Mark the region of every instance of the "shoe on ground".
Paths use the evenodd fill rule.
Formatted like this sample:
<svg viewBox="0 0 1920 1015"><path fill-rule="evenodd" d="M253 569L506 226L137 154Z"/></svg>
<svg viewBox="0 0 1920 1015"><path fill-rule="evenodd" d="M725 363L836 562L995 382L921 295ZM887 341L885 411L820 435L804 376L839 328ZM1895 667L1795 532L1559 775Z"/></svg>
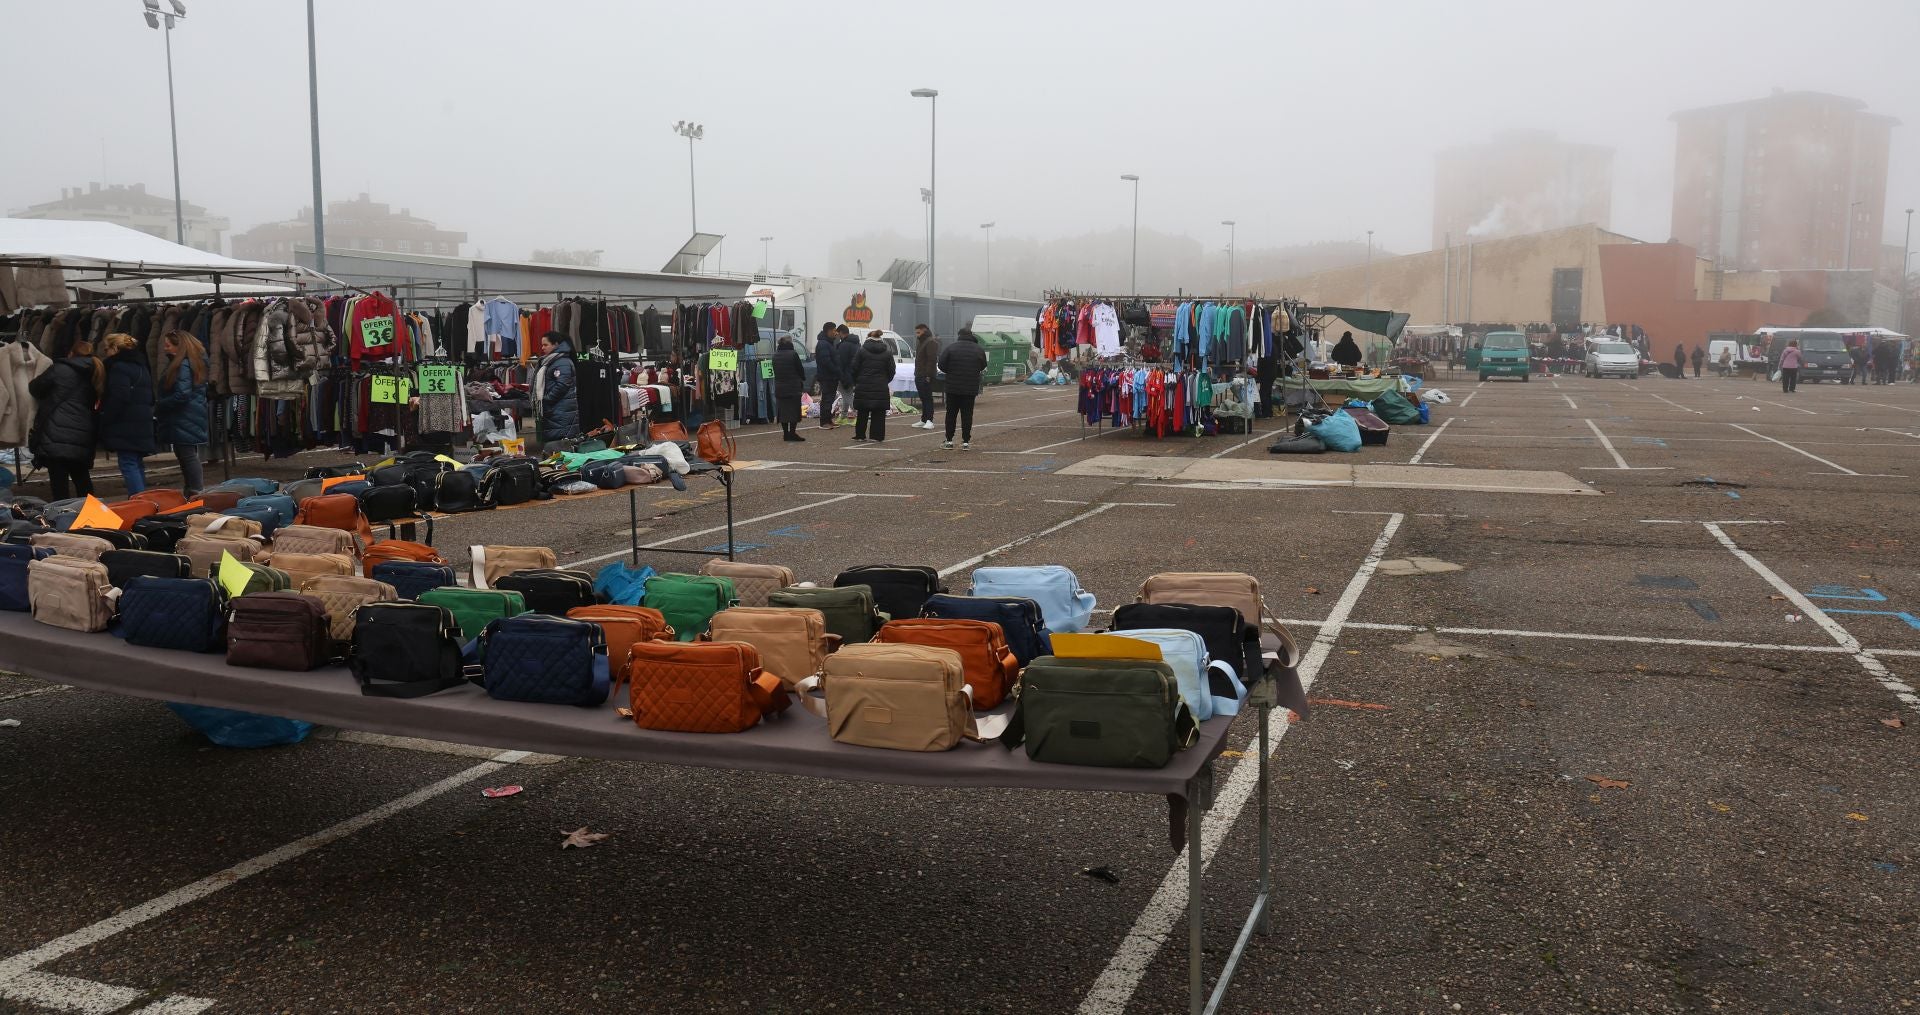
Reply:
<svg viewBox="0 0 1920 1015"><path fill-rule="evenodd" d="M950 440L943 441L942 448L950 450L954 448L954 442Z"/></svg>
<svg viewBox="0 0 1920 1015"><path fill-rule="evenodd" d="M961 446L962 450L970 450L971 446L970 442L963 442Z"/></svg>

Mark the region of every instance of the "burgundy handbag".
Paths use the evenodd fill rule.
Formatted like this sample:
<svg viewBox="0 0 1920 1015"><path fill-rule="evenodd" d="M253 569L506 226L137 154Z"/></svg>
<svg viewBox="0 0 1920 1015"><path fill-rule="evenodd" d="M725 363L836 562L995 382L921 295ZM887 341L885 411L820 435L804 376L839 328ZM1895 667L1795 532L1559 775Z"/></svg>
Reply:
<svg viewBox="0 0 1920 1015"><path fill-rule="evenodd" d="M231 600L227 637L227 661L229 665L298 671L311 670L329 661L331 625L326 607L317 597L295 592L260 592Z"/></svg>

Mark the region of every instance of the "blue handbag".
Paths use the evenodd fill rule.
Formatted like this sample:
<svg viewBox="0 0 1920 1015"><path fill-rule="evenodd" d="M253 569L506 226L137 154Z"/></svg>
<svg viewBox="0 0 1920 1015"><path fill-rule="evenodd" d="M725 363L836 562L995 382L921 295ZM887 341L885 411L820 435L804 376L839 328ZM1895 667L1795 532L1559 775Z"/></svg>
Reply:
<svg viewBox="0 0 1920 1015"><path fill-rule="evenodd" d="M1040 604L1029 598L963 596L936 594L928 598L921 615L930 618L975 620L996 623L1001 627L1009 648L1022 668L1031 663L1033 659L1053 654L1050 632L1046 628Z"/></svg>
<svg viewBox="0 0 1920 1015"><path fill-rule="evenodd" d="M225 651L225 617L219 588L209 579L186 579L140 576L129 579L118 601L118 615L111 631L132 645L196 652Z"/></svg>
<svg viewBox="0 0 1920 1015"><path fill-rule="evenodd" d="M1031 599L1040 606L1046 629L1053 633L1068 633L1082 631L1090 620L1095 603L1094 595L1083 590L1073 572L1060 564L1022 567L984 567L976 569L972 576L972 592L973 596L1022 598Z"/></svg>
<svg viewBox="0 0 1920 1015"><path fill-rule="evenodd" d="M1204 722L1216 715L1236 715L1245 692L1230 662L1210 660L1206 639L1190 630L1161 628L1114 630L1114 635L1152 643L1160 648L1163 660L1174 670L1179 691L1197 721Z"/></svg>
<svg viewBox="0 0 1920 1015"><path fill-rule="evenodd" d="M43 559L53 554L52 549L16 544L0 544L0 610L26 612L30 611L28 576L29 564L32 560Z"/></svg>
<svg viewBox="0 0 1920 1015"><path fill-rule="evenodd" d="M276 507L263 505L247 506L244 499L238 506L220 512L225 515L250 520L260 525L263 537L270 538L284 522ZM262 498L248 498L245 500L254 500Z"/></svg>
<svg viewBox="0 0 1920 1015"><path fill-rule="evenodd" d="M657 573L651 566L643 565L636 569L621 561L614 561L596 572L593 584L593 590L597 597L610 604L632 606L643 605L646 581Z"/></svg>
<svg viewBox="0 0 1920 1015"><path fill-rule="evenodd" d="M247 488L251 490L253 495L265 495L275 493L280 490L280 484L275 481L263 478L253 477L237 477L220 482L218 486L222 488L234 489Z"/></svg>
<svg viewBox="0 0 1920 1015"><path fill-rule="evenodd" d="M392 586L401 599L413 601L421 594L436 588L458 585L454 571L449 565L424 562L392 560L375 564L370 577Z"/></svg>
<svg viewBox="0 0 1920 1015"><path fill-rule="evenodd" d="M242 498L234 509L225 513L233 514L241 510L266 508L273 511L276 521L270 526L263 525L268 531L292 524L297 511L297 505L292 497L284 494L269 494ZM255 517L250 514L243 517Z"/></svg>
<svg viewBox="0 0 1920 1015"><path fill-rule="evenodd" d="M477 676L469 666L469 679L482 685L490 697L500 700L590 707L605 703L609 693L610 673L603 627L593 623L531 613L491 621L473 646L484 661Z"/></svg>

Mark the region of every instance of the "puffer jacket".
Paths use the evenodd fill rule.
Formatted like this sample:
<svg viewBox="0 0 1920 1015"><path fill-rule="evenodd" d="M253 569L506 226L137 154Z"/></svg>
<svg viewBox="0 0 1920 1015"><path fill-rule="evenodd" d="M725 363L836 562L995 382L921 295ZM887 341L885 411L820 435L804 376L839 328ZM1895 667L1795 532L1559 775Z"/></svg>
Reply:
<svg viewBox="0 0 1920 1015"><path fill-rule="evenodd" d="M146 353L133 347L106 359L105 387L101 398L96 432L99 445L110 451L149 455L155 451L154 418L155 401L152 377L148 367Z"/></svg>
<svg viewBox="0 0 1920 1015"><path fill-rule="evenodd" d="M224 319L218 319L209 350L209 378L219 394L253 395L258 392L253 370L254 340L263 306L255 301L233 306Z"/></svg>
<svg viewBox="0 0 1920 1015"><path fill-rule="evenodd" d="M94 457L96 427L95 408L96 394L93 387L93 359L89 357L67 357L59 360L29 383L29 390L36 403L36 411L28 446L36 456L67 461L89 461Z"/></svg>
<svg viewBox="0 0 1920 1015"><path fill-rule="evenodd" d="M209 442L207 385L193 383L191 364L183 356L174 377L161 377L162 390L155 404L155 434L159 442L172 445L200 445Z"/></svg>
<svg viewBox="0 0 1920 1015"><path fill-rule="evenodd" d="M330 333L323 311L318 311L308 300L293 299L276 302L265 310L254 338L253 373L259 396L267 398L293 398L305 393L307 380L314 371L324 366L331 348Z"/></svg>
<svg viewBox="0 0 1920 1015"><path fill-rule="evenodd" d="M560 342L553 353L543 357L537 367L534 390L538 420L537 433L542 443L577 436L580 432L575 367L569 342Z"/></svg>
<svg viewBox="0 0 1920 1015"><path fill-rule="evenodd" d="M895 363L889 344L877 338L869 338L862 343L852 362L851 377L854 388L854 404L856 409L885 409L890 403L890 387L895 375Z"/></svg>
<svg viewBox="0 0 1920 1015"><path fill-rule="evenodd" d="M975 336L969 333L963 333L940 354L938 361L939 371L946 375L946 390L949 395L976 395L981 391L982 375L987 366L987 355Z"/></svg>

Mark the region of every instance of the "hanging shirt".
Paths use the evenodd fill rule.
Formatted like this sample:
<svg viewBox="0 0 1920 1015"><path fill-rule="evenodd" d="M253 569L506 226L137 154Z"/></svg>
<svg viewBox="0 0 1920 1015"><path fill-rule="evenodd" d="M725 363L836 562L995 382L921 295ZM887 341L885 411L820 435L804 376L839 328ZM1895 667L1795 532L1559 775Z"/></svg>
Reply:
<svg viewBox="0 0 1920 1015"><path fill-rule="evenodd" d="M1112 305L1107 303L1094 304L1091 315L1096 354L1103 357L1117 355L1121 352L1121 346L1118 315Z"/></svg>

